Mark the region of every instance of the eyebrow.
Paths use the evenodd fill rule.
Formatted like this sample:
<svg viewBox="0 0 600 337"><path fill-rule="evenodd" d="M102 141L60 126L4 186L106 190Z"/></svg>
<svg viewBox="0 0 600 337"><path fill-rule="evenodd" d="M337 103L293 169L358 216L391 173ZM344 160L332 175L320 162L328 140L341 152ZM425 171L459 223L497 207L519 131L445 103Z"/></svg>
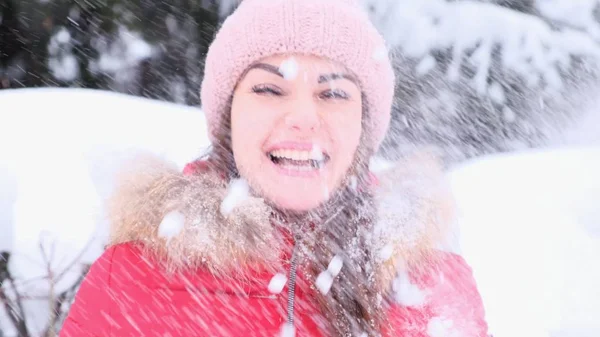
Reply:
<svg viewBox="0 0 600 337"><path fill-rule="evenodd" d="M350 81L357 85L358 85L358 80L353 76L349 74L345 73L331 73L329 74L321 74L318 78L318 83L321 84L323 83L341 79L345 79ZM243 77L250 71L254 69L261 69L274 74L278 76L284 78L283 74L279 70L279 68L273 65L265 63L254 63L246 70L242 77Z"/></svg>

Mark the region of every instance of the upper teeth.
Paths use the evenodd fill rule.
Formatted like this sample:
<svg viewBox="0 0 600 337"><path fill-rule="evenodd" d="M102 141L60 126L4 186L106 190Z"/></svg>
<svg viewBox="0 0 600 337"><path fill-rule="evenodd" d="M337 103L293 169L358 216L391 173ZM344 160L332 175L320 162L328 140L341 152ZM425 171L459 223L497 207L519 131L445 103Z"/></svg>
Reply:
<svg viewBox="0 0 600 337"><path fill-rule="evenodd" d="M309 151L289 150L277 150L270 153L273 157L284 158L294 160L314 160L319 161L323 160L323 156L322 152Z"/></svg>

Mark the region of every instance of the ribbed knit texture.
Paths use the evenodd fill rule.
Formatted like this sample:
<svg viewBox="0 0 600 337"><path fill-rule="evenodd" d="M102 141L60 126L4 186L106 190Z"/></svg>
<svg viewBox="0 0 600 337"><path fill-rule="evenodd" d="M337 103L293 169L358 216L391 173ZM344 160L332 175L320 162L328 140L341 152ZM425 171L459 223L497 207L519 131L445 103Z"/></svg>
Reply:
<svg viewBox="0 0 600 337"><path fill-rule="evenodd" d="M236 11L226 19L210 47L206 58L205 73L201 89L201 97L211 140L215 140L215 133L220 124L226 105L243 73L253 63L268 56L294 53L315 55L341 63L356 75L366 98L371 121L367 127L374 150L378 148L385 135L389 125L394 88L394 74L384 40L369 20L367 13L353 0L246 0L241 3Z"/></svg>

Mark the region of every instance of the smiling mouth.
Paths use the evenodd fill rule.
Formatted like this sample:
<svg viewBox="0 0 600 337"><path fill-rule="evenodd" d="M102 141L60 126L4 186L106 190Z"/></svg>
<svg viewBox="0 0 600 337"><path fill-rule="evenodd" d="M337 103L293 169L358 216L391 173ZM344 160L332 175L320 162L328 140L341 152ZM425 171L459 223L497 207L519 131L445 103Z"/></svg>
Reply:
<svg viewBox="0 0 600 337"><path fill-rule="evenodd" d="M276 165L283 168L301 171L308 171L322 168L331 158L325 153L315 153L315 151L282 150L277 150L267 153L268 158Z"/></svg>

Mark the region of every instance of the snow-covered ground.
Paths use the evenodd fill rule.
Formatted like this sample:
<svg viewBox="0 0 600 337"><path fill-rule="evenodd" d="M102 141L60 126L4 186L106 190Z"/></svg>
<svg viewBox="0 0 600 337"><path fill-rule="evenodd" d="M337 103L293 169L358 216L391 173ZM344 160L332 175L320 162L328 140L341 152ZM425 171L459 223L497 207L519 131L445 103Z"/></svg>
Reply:
<svg viewBox="0 0 600 337"><path fill-rule="evenodd" d="M136 153L155 153L181 166L202 154L208 145L204 117L199 109L105 92L73 89L27 89L15 91L0 91L0 250L11 250L14 255L11 268L22 279L36 279L45 274L44 254L40 251L40 240L56 271L61 272L84 251L81 261L93 261L101 252L107 229L102 210L103 201L111 192L113 178L119 167ZM583 148L580 141L578 147L491 157L467 163L449 172L461 216L461 237L462 251L472 266L485 302L490 325L495 337L588 337L600 335L600 288L600 209L600 146ZM29 322L41 329L47 312L47 304L30 300L28 309L35 318ZM33 294L48 293L48 281L41 279L23 286ZM69 286L77 274L73 272L65 276L57 286L58 291ZM0 308L0 327L10 326Z"/></svg>
<svg viewBox="0 0 600 337"><path fill-rule="evenodd" d="M483 295L490 327L495 336L564 337L591 337L600 335L600 262L600 147L592 148L568 149L489 157L457 168L449 174L461 216L461 249L473 268L480 290Z"/></svg>

